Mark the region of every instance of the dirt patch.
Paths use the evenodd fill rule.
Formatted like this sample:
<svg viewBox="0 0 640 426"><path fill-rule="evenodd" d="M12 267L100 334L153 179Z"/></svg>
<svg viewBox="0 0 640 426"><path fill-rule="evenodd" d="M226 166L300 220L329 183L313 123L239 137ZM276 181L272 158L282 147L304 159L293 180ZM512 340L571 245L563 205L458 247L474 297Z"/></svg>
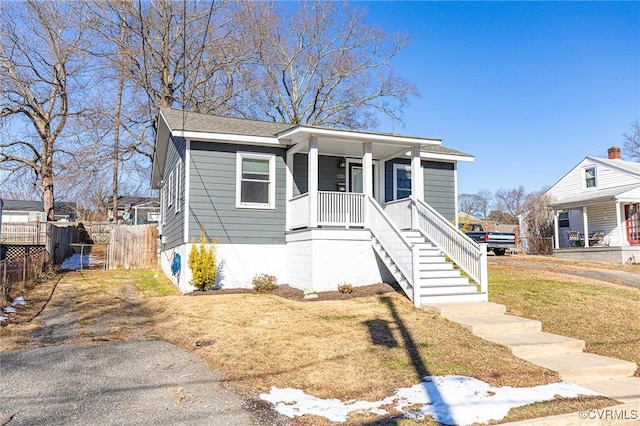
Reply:
<svg viewBox="0 0 640 426"><path fill-rule="evenodd" d="M205 291L196 291L185 294L185 296L206 296L238 294L271 294L286 299L301 302L313 302L324 301L347 300L380 295L398 291L395 287L389 284L382 283L364 286L354 287L352 293L342 293L338 291L330 291L307 294L302 290L286 285L279 285L273 292L265 293L261 293L252 289L217 289Z"/></svg>

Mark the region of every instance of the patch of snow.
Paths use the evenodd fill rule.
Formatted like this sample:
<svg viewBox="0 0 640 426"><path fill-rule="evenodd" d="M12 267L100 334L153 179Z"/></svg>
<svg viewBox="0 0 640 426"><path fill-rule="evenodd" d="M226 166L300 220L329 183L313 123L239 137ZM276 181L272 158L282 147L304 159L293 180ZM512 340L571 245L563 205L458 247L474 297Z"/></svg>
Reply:
<svg viewBox="0 0 640 426"><path fill-rule="evenodd" d="M61 270L67 270L69 271L74 270L78 270L82 267L83 268L88 268L90 264L89 254L82 256L78 253L74 253L69 257L64 260L60 267Z"/></svg>
<svg viewBox="0 0 640 426"><path fill-rule="evenodd" d="M12 306L21 305L26 305L26 301L24 300L22 296L18 296L20 297L15 298L11 304Z"/></svg>
<svg viewBox="0 0 640 426"><path fill-rule="evenodd" d="M492 420L501 420L507 415L510 409L538 402L553 400L557 396L571 398L580 395L600 395L590 390L568 382L555 383L527 388L502 387L494 388L487 383L474 378L462 376L427 376L422 383L406 388L397 389L394 395L375 402L359 401L342 402L336 399L323 399L314 397L296 389L272 387L268 394L261 394L260 398L273 404L278 412L291 418L308 414L312 414L324 417L333 422L345 422L349 413L364 411L382 415L387 413L380 406L392 405L406 417L421 420L428 416L441 423L452 425L467 425L475 423L486 423Z"/></svg>
<svg viewBox="0 0 640 426"><path fill-rule="evenodd" d="M11 306L10 306L3 308L3 310L6 313L15 313L17 312L15 308Z"/></svg>

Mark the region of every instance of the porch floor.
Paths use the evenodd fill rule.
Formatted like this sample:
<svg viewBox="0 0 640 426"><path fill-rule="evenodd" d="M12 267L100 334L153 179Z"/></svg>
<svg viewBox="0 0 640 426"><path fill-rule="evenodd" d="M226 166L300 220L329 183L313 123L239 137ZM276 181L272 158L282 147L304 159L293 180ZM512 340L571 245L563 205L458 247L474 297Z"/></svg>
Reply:
<svg viewBox="0 0 640 426"><path fill-rule="evenodd" d="M610 247L597 246L593 247L577 247L554 249L553 254L556 257L577 260L594 261L598 261L614 263L640 263L640 246Z"/></svg>

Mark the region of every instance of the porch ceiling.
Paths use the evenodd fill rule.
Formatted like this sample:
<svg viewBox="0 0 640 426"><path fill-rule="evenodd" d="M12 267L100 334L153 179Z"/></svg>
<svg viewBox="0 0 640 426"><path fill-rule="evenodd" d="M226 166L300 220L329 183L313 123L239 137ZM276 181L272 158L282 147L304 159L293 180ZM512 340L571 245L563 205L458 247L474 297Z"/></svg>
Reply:
<svg viewBox="0 0 640 426"><path fill-rule="evenodd" d="M613 202L626 200L635 196L636 200L640 199L640 194L633 194L636 192L640 191L640 185L635 184L612 188L603 189L575 194L550 203L549 206L555 209L564 209L579 208L586 205L591 205L609 201Z"/></svg>

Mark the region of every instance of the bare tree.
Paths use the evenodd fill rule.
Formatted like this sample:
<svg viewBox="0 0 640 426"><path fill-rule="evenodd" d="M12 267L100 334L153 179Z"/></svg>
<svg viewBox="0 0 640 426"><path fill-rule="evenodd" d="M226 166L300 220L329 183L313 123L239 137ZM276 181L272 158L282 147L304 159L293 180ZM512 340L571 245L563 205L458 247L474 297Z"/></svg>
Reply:
<svg viewBox="0 0 640 426"><path fill-rule="evenodd" d="M525 230L525 234L528 251L537 253L546 254L550 252L551 248L550 238L553 234L553 219L552 214L548 206L552 200L550 195L543 191L532 193L528 195L524 204L524 219L526 223Z"/></svg>
<svg viewBox="0 0 640 426"><path fill-rule="evenodd" d="M497 206L497 210L507 213L514 217L521 213L522 213L524 204L526 197L526 193L524 188L522 185L517 188L510 189L500 188L495 193L495 198Z"/></svg>
<svg viewBox="0 0 640 426"><path fill-rule="evenodd" d="M65 155L73 156L73 145L77 139L70 139L72 128L70 121L84 113L78 101L82 95L82 90L90 78L84 74L86 42L82 25L70 18L68 6L61 2L39 2L30 0L25 2L10 2L3 6L0 22L0 74L4 75L0 83L0 122L3 133L3 141L0 145L0 167L11 174L28 170L32 177L31 182L40 189L47 219L54 220L54 163ZM65 136L67 144L63 150L58 143Z"/></svg>
<svg viewBox="0 0 640 426"><path fill-rule="evenodd" d="M379 28L365 23L365 17L362 9L353 9L346 3L315 1L302 3L293 16L278 10L270 3L258 2L244 3L245 13L242 24L250 37L250 44L256 48L256 80L251 85L251 100L254 105L250 113L258 118L267 117L273 121L297 124L323 125L336 127L368 129L376 127L379 113L399 123L403 108L412 96L417 95L417 89L404 78L400 77L390 65L391 61L409 41L408 35L400 34L390 37Z"/></svg>
<svg viewBox="0 0 640 426"><path fill-rule="evenodd" d="M640 119L636 119L636 121L630 126L631 130L623 134L625 152L626 156L636 160L636 161L640 161Z"/></svg>

